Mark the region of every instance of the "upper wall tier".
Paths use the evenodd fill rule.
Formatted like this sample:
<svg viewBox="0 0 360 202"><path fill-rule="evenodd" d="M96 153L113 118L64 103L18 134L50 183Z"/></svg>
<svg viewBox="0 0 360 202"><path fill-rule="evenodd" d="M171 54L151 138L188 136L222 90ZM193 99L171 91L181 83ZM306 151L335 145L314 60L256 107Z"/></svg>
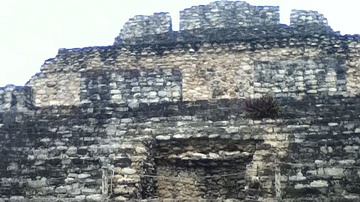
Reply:
<svg viewBox="0 0 360 202"><path fill-rule="evenodd" d="M148 16L138 15L126 22L122 29L120 34L115 40L115 44L123 40L125 40L133 38L140 38L149 35L156 35L161 34L168 33L172 31L171 18L169 14L170 13L154 13L154 15Z"/></svg>
<svg viewBox="0 0 360 202"><path fill-rule="evenodd" d="M321 14L316 11L315 11L295 10L295 9L291 11L290 18L290 26L294 27L303 26L308 26L312 25L325 27L329 27L327 19Z"/></svg>
<svg viewBox="0 0 360 202"><path fill-rule="evenodd" d="M176 42L203 41L209 41L214 40L214 28L217 34L219 29L223 30L220 35L222 41L226 41L230 40L236 36L247 40L250 38L266 37L268 35L276 35L288 32L293 29L312 34L312 32L334 32L328 25L327 20L323 15L315 11L292 10L290 18L290 26L280 24L280 11L278 6L253 6L245 2L239 1L218 1L205 5L195 6L180 11L180 27L179 31L173 31L172 28L171 16L167 13L155 13L149 16L138 15L128 21L124 26L119 35L115 39L114 45L129 44L168 44Z"/></svg>
<svg viewBox="0 0 360 202"><path fill-rule="evenodd" d="M206 29L217 28L225 28L248 27L256 27L272 25L276 25L280 23L279 7L261 6L253 6L245 2L237 1L217 1L204 6L196 6L180 11L180 30Z"/></svg>
<svg viewBox="0 0 360 202"><path fill-rule="evenodd" d="M360 35L341 35L331 30L325 17L314 11L304 11L294 10L291 15L290 26L279 24L279 7L256 7L243 2L221 1L204 6L192 7L181 12L181 30L176 32L171 30L171 19L168 13L158 13L153 16L138 16L126 23L114 46L61 49L55 58L47 60L39 73L33 76L26 85L32 89L35 107L62 105L80 105L85 102L100 103L107 101L113 103L137 105L137 104L180 100L187 101L257 97L270 92L278 97L294 97L300 99L309 94L316 95L330 95L356 96L360 94L359 81L360 83ZM123 73L138 71L147 76L136 76L134 82L130 79L123 81ZM170 70L182 75L165 78L167 75L156 70ZM94 76L90 84L85 82L91 74L85 72L102 72L99 77ZM200 27L190 27L198 22ZM236 16L237 20L233 20L230 16ZM150 76L146 72L156 72ZM177 81L169 83L169 78ZM164 82L152 82L156 80Z"/></svg>

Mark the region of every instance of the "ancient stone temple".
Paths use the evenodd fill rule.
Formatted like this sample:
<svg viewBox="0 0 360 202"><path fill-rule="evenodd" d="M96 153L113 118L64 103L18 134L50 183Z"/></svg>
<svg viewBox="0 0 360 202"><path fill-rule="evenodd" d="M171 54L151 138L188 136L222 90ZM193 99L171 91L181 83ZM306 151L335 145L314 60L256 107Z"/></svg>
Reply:
<svg viewBox="0 0 360 202"><path fill-rule="evenodd" d="M296 10L292 11L290 25L279 24L279 7L249 5L245 2L219 1L205 5L191 7L180 12L180 31L173 31L171 19L168 13L157 13L151 16L136 16L127 22L111 46L70 49L60 49L56 57L46 61L39 72L30 79L25 86L7 86L0 89L0 202L47 201L264 201L360 201L360 35L342 35L332 30L324 16L316 12ZM277 100L281 112L278 117L255 119L247 117L243 105L245 99L259 98L268 93Z"/></svg>

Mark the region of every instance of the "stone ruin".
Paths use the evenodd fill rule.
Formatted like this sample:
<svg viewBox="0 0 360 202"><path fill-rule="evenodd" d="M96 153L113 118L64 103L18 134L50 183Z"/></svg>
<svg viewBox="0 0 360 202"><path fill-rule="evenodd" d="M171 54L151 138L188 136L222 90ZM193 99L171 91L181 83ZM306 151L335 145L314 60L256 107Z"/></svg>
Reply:
<svg viewBox="0 0 360 202"><path fill-rule="evenodd" d="M33 201L274 201L360 201L360 97L360 39L359 35L342 35L332 30L324 16L314 11L294 10L291 15L290 25L279 24L279 8L270 6L252 6L245 2L219 1L205 5L191 7L180 12L180 31L173 31L169 13L157 13L151 16L136 16L127 22L112 46L60 49L57 56L46 61L39 72L30 79L25 86L7 85L0 90L0 202ZM275 119L268 118L253 120L246 117L242 105L245 98L259 97L270 93L280 102L281 116Z"/></svg>

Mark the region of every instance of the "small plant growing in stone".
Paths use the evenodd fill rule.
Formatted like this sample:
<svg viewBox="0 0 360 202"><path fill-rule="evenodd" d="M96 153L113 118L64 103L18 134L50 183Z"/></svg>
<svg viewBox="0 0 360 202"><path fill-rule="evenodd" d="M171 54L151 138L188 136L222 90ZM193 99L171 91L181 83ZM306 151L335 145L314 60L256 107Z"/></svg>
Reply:
<svg viewBox="0 0 360 202"><path fill-rule="evenodd" d="M280 109L279 105L277 101L273 96L269 95L265 95L259 98L249 98L245 100L243 104L243 108L245 112L246 117L254 119L271 118L275 118L279 116L280 114Z"/></svg>

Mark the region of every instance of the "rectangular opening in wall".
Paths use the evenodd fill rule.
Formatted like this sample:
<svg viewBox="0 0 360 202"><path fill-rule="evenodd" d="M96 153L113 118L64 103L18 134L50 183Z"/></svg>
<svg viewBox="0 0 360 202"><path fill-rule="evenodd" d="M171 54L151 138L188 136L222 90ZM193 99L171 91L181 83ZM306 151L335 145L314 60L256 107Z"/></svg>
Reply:
<svg viewBox="0 0 360 202"><path fill-rule="evenodd" d="M246 185L246 167L252 160L256 147L256 143L251 140L234 141L219 139L185 139L181 140L175 140L161 141L157 142L157 152L155 158L157 180L156 185L158 197L162 199L228 199L232 198L237 199L245 199L246 193L245 187Z"/></svg>

